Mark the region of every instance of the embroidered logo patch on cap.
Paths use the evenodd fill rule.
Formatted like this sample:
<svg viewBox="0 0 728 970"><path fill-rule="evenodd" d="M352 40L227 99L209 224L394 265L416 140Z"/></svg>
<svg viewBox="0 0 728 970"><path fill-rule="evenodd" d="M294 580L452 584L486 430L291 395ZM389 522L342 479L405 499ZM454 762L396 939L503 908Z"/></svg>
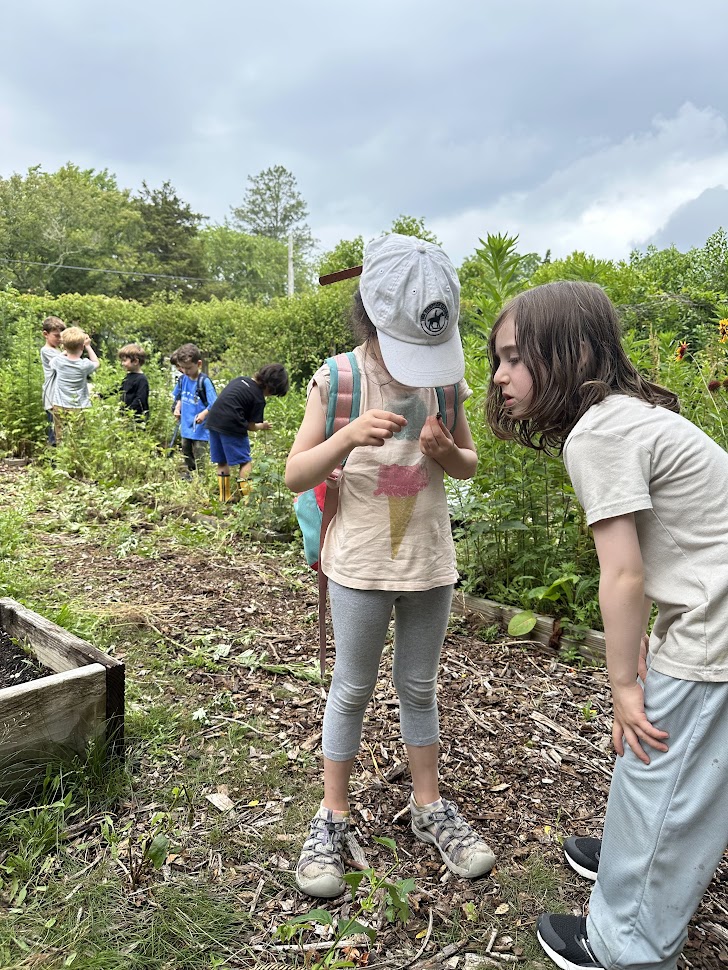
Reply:
<svg viewBox="0 0 728 970"><path fill-rule="evenodd" d="M435 301L427 306L421 315L420 321L423 331L430 336L438 336L445 332L449 323L449 311L445 303L439 301Z"/></svg>

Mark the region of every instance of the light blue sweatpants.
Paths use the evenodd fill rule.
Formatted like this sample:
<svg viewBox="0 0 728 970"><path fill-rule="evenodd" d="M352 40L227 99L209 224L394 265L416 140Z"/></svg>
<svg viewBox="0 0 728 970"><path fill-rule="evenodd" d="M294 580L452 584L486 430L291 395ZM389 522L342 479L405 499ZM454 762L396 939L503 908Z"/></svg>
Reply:
<svg viewBox="0 0 728 970"><path fill-rule="evenodd" d="M439 719L436 698L436 690L440 656L450 614L453 586L438 587L424 591L406 592L353 589L328 581L336 651L334 671L324 714L322 747L325 757L334 761L346 761L356 756L360 746L364 714L376 684L381 656L393 608L395 617L395 641L393 663L393 679L400 703L400 727L404 743L423 747L439 740Z"/></svg>
<svg viewBox="0 0 728 970"><path fill-rule="evenodd" d="M597 880L591 896L587 926L588 939L598 959L607 970L673 970L687 936L687 927L728 845L728 683L708 683L678 680L650 670L645 681L645 711L652 725L669 732L666 754L645 747L651 760L646 766L627 747L622 758L617 758L609 794Z"/></svg>

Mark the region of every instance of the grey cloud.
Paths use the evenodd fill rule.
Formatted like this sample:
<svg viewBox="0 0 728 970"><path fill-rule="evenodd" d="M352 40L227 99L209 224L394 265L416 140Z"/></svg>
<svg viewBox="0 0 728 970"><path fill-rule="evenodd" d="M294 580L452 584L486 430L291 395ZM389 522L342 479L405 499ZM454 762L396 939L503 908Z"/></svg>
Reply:
<svg viewBox="0 0 728 970"><path fill-rule="evenodd" d="M695 247L702 247L709 236L721 227L728 229L728 189L720 186L704 190L698 197L676 209L666 224L637 248L644 249L650 244L662 249L673 245L682 251Z"/></svg>
<svg viewBox="0 0 728 970"><path fill-rule="evenodd" d="M569 0L547 7L530 0L499 7L456 0L446 6L433 0L370 0L365 10L330 0L252 5L216 0L203 4L130 1L120 10L75 0L64 3L36 0L4 16L10 32L0 70L0 83L13 112L13 143L4 150L4 163L20 170L39 162L49 169L66 160L117 172L121 183L137 189L142 177L154 185L169 177L193 207L220 221L242 199L247 175L278 162L291 168L309 205L311 226L356 225L377 230L402 211L434 220L493 204L508 193L527 193L603 144L612 144L648 128L655 114L673 115L686 100L705 108L723 88L723 38L714 26L723 15L722 0L706 0L688 12L681 0L667 0L658 7L617 0L608 7ZM583 166L584 191L594 191L594 181Z"/></svg>

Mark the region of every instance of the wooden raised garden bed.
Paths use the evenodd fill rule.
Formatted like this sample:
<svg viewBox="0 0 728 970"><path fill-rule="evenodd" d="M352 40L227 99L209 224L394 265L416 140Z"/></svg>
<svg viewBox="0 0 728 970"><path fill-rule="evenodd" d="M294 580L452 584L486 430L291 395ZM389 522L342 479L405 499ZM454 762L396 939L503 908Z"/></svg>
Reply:
<svg viewBox="0 0 728 970"><path fill-rule="evenodd" d="M124 740L124 664L12 599L0 599L0 629L10 637L28 646L38 662L52 672L28 683L0 687L0 791L27 776L28 766L39 767L53 756L73 751L81 754L91 739L102 742L108 758L122 756Z"/></svg>
<svg viewBox="0 0 728 970"><path fill-rule="evenodd" d="M456 590L453 600L452 611L466 615L473 612L492 622L499 623L506 628L510 621L521 609L502 605L493 601L469 595ZM583 657L592 662L604 663L606 655L604 635L601 631L585 630L579 640L572 644L575 650ZM535 626L531 633L518 639L526 641L536 641L549 645L553 645L554 625L554 617L539 615ZM564 637L559 641L562 647L571 642Z"/></svg>

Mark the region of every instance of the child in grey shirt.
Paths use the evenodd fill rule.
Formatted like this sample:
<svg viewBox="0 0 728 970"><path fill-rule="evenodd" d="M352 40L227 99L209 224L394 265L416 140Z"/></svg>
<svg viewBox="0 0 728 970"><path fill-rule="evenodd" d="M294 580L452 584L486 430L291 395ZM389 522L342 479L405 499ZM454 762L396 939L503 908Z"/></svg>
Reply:
<svg viewBox="0 0 728 970"><path fill-rule="evenodd" d="M62 338L64 354L52 359L50 363L52 374L50 393L50 400L53 411L56 441L60 441L64 416L67 412L89 408L91 403L87 379L99 366L98 358L91 345L91 339L84 331L77 327L70 327L63 331ZM81 358L85 350L87 359Z"/></svg>

